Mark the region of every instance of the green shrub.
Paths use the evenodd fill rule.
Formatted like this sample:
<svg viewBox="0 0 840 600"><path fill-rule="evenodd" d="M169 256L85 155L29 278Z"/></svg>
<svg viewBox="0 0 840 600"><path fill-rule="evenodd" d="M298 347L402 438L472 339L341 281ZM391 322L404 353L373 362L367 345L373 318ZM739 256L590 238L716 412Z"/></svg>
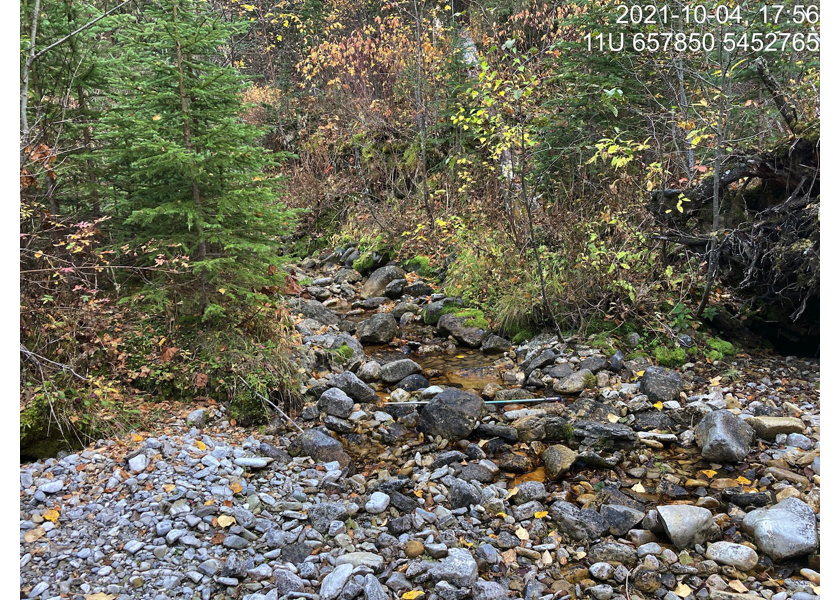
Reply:
<svg viewBox="0 0 840 600"><path fill-rule="evenodd" d="M514 334L511 340L513 344L519 344L524 342L534 337L535 334L529 329L522 329Z"/></svg>
<svg viewBox="0 0 840 600"><path fill-rule="evenodd" d="M444 307L442 314L452 314L458 318L464 318L466 319L463 324L468 327L475 327L485 329L489 329L489 323L485 316L483 311L479 309L467 309L454 305Z"/></svg>
<svg viewBox="0 0 840 600"><path fill-rule="evenodd" d="M721 360L725 357L722 353L716 350L710 350L705 353L706 358L712 362Z"/></svg>
<svg viewBox="0 0 840 600"><path fill-rule="evenodd" d="M430 258L426 256L417 256L402 263L402 268L408 272L414 272L423 277L432 278L436 276L436 273L431 264Z"/></svg>
<svg viewBox="0 0 840 600"><path fill-rule="evenodd" d="M660 365L668 367L674 367L683 365L687 360L687 356L684 349L678 347L670 348L663 346L659 346L654 350L655 359Z"/></svg>

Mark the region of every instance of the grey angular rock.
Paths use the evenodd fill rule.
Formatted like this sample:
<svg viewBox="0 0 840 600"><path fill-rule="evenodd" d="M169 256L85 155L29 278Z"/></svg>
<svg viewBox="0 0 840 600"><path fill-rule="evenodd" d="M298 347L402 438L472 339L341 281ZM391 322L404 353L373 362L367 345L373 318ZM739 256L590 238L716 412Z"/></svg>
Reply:
<svg viewBox="0 0 840 600"><path fill-rule="evenodd" d="M737 462L742 460L749 454L750 448L755 436L753 429L746 423L727 410L718 410L707 414L700 422L695 429L695 438L704 458L710 460L726 462Z"/></svg>
<svg viewBox="0 0 840 600"><path fill-rule="evenodd" d="M451 548L447 557L433 564L423 579L439 582L444 581L456 587L470 587L476 583L478 576L478 566L470 551L464 548Z"/></svg>
<svg viewBox="0 0 840 600"><path fill-rule="evenodd" d="M371 552L360 551L343 554L336 558L336 565L350 565L355 568L361 566L365 566L375 571L380 571L384 563L383 557Z"/></svg>
<svg viewBox="0 0 840 600"><path fill-rule="evenodd" d="M420 422L417 427L428 436L440 436L451 441L456 441L468 437L484 413L485 407L484 403L479 396L452 388L448 388L433 398L420 412Z"/></svg>
<svg viewBox="0 0 840 600"><path fill-rule="evenodd" d="M608 522L596 511L591 509L581 509L574 504L563 501L553 502L549 509L549 516L558 526L558 531L579 541L597 539L605 535L609 528Z"/></svg>
<svg viewBox="0 0 840 600"><path fill-rule="evenodd" d="M400 381L409 376L420 372L423 368L417 363L410 359L402 359L381 365L381 379L387 383L395 383Z"/></svg>
<svg viewBox="0 0 840 600"><path fill-rule="evenodd" d="M752 570L758 564L758 556L752 548L744 545L723 541L711 543L706 550L705 557L720 564L733 566L744 572Z"/></svg>
<svg viewBox="0 0 840 600"><path fill-rule="evenodd" d="M644 519L645 513L626 506L610 504L605 504L600 507L600 513L609 525L609 532L616 536L623 537L640 522Z"/></svg>
<svg viewBox="0 0 840 600"><path fill-rule="evenodd" d="M507 597L507 590L498 583L479 579L473 584L472 593L473 600L505 600Z"/></svg>
<svg viewBox="0 0 840 600"><path fill-rule="evenodd" d="M329 530L330 523L335 520L345 521L349 516L346 508L342 503L334 502L327 502L313 505L307 512L308 518L314 529L323 534Z"/></svg>
<svg viewBox="0 0 840 600"><path fill-rule="evenodd" d="M666 402L678 399L682 385L682 381L679 374L675 371L664 367L654 366L646 368L640 383L640 389L641 393L647 395L652 402Z"/></svg>
<svg viewBox="0 0 840 600"><path fill-rule="evenodd" d="M596 562L616 562L627 565L635 565L637 561L637 554L635 550L627 545L616 542L602 542L591 547L588 554L591 559Z"/></svg>
<svg viewBox="0 0 840 600"><path fill-rule="evenodd" d="M348 418L352 412L354 401L344 392L341 389L333 387L326 390L320 397L318 401L318 409L326 413L341 418Z"/></svg>
<svg viewBox="0 0 840 600"><path fill-rule="evenodd" d="M423 376L419 374L412 374L400 380L394 387L397 389L401 389L410 392L427 389L430 385L430 382Z"/></svg>
<svg viewBox="0 0 840 600"><path fill-rule="evenodd" d="M388 600L389 596L376 577L372 574L366 574L364 580L363 589L365 600Z"/></svg>
<svg viewBox="0 0 840 600"><path fill-rule="evenodd" d="M742 522L743 529L752 536L756 546L774 560L781 560L813 552L819 547L816 518L814 511L809 505L796 498L790 497L769 508L756 509L748 513Z"/></svg>
<svg viewBox="0 0 840 600"><path fill-rule="evenodd" d="M527 481L517 486L517 493L513 495L510 499L513 504L518 505L525 504L534 500L541 501L547 499L548 493L544 484L538 481Z"/></svg>
<svg viewBox="0 0 840 600"><path fill-rule="evenodd" d="M354 568L351 564L344 564L337 567L322 580L320 588L320 598L323 600L333 600L338 597L351 576Z"/></svg>
<svg viewBox="0 0 840 600"><path fill-rule="evenodd" d="M199 428L203 428L206 422L207 413L205 409L198 409L193 411L187 416L186 420L187 426L193 426Z"/></svg>
<svg viewBox="0 0 840 600"><path fill-rule="evenodd" d="M544 450L541 456L548 478L552 480L556 480L567 472L571 467L577 458L577 453L564 445L558 444L549 447Z"/></svg>
<svg viewBox="0 0 840 600"><path fill-rule="evenodd" d="M383 292L384 296L391 299L396 299L402 296L405 287L407 283L405 279L394 279L387 284Z"/></svg>
<svg viewBox="0 0 840 600"><path fill-rule="evenodd" d="M587 375L592 375L591 371L587 370L581 370L573 373L564 379L557 381L553 387L554 391L561 394L576 394L582 392L585 388L585 384L584 380Z"/></svg>
<svg viewBox="0 0 840 600"><path fill-rule="evenodd" d="M669 505L665 506L658 506L656 510L667 535L678 549L683 549L697 544L701 544L715 537L720 534L720 529L713 519L713 515L708 509L696 506L686 505Z"/></svg>
<svg viewBox="0 0 840 600"><path fill-rule="evenodd" d="M344 392L354 400L363 403L377 402L376 392L353 373L346 371L338 375L331 377L329 381L331 386L338 388Z"/></svg>
<svg viewBox="0 0 840 600"><path fill-rule="evenodd" d="M275 585L278 596L284 596L290 593L303 591L305 585L303 580L297 575L285 569L276 569L273 574Z"/></svg>
<svg viewBox="0 0 840 600"><path fill-rule="evenodd" d="M453 479L449 485L449 499L451 504L454 509L467 507L468 508L472 505L480 505L482 501L482 496L481 491L471 484L460 479Z"/></svg>
<svg viewBox="0 0 840 600"><path fill-rule="evenodd" d="M287 305L292 312L303 314L307 318L312 319L324 325L336 325L340 322L338 316L321 303L316 300L306 300L295 298L285 300Z"/></svg>
<svg viewBox="0 0 840 600"><path fill-rule="evenodd" d="M500 336L491 333L484 338L481 345L481 351L485 354L499 354L509 351L512 345L510 341Z"/></svg>
<svg viewBox="0 0 840 600"><path fill-rule="evenodd" d="M381 365L375 361L368 361L361 366L357 372L357 375L362 381L367 383L374 382L380 379L381 375Z"/></svg>
<svg viewBox="0 0 840 600"><path fill-rule="evenodd" d="M315 461L323 463L337 461L344 468L350 464L350 458L344 451L343 447L340 442L320 429L308 429L291 443L289 447L290 454L297 456L310 456Z"/></svg>
<svg viewBox="0 0 840 600"><path fill-rule="evenodd" d="M399 330L397 322L393 316L389 313L376 313L368 319L358 324L356 331L360 341L364 343L375 344L385 344L391 341L398 334Z"/></svg>

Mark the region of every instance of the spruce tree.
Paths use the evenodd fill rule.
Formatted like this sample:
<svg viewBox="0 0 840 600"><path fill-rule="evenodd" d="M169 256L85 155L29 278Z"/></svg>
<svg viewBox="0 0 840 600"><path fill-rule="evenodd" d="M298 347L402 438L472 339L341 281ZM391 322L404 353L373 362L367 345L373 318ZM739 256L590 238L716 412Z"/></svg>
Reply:
<svg viewBox="0 0 840 600"><path fill-rule="evenodd" d="M278 177L271 175L278 165L269 153L255 144L262 131L240 120L240 93L246 84L234 68L223 64L224 46L243 25L222 22L205 3L195 0L158 0L146 6L140 16L129 16L114 38L122 66L112 85L114 106L104 120L102 140L110 156L111 178L123 201L123 216L136 244L147 244L148 255L158 264L182 256L189 258L183 275L163 281L158 276L141 292L145 299L160 302L177 301L182 316L200 315L204 320L229 316L230 309L254 298L261 286L272 285L272 257L276 258L278 236L288 232L294 216L278 200Z"/></svg>

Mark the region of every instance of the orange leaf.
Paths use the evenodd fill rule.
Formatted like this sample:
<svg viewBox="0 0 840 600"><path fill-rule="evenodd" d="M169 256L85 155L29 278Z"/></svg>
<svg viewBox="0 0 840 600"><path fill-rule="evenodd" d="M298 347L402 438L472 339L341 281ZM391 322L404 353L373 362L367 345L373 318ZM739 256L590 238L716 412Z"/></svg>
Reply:
<svg viewBox="0 0 840 600"><path fill-rule="evenodd" d="M234 482L229 485L229 486L231 490L232 490L234 494L240 493L243 489L243 486L238 482Z"/></svg>
<svg viewBox="0 0 840 600"><path fill-rule="evenodd" d="M164 349L161 358L161 362L164 363L169 362L175 355L179 349L175 347L168 347Z"/></svg>

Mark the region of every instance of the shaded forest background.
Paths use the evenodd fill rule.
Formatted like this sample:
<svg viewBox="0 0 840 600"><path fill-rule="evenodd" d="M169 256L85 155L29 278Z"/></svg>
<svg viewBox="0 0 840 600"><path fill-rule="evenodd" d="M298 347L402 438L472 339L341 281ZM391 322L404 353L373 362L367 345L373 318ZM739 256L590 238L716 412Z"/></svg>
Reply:
<svg viewBox="0 0 840 600"><path fill-rule="evenodd" d="M247 418L253 394L236 383L242 375L254 389L290 404L300 388L292 321L282 299L301 290L292 265L323 249L345 248L347 262L363 274L391 259L408 266L483 313L493 330L519 343L545 330L583 338L640 332L663 361L679 350L678 337L713 328L744 347L771 345L783 353L815 355L819 341L819 14L808 12L787 23L762 22L755 2L731 1L727 23L617 24L617 2L527 1L168 0L140 1L24 0L21 4L20 278L21 292L21 436L41 440L47 422L82 438L144 417L143 399L211 396L230 402ZM632 42L657 31L713 43L707 47L636 51ZM759 52L750 35L791 34L784 51ZM623 51L588 49L595 34L624 36ZM686 3L664 3L681 15Z"/></svg>

